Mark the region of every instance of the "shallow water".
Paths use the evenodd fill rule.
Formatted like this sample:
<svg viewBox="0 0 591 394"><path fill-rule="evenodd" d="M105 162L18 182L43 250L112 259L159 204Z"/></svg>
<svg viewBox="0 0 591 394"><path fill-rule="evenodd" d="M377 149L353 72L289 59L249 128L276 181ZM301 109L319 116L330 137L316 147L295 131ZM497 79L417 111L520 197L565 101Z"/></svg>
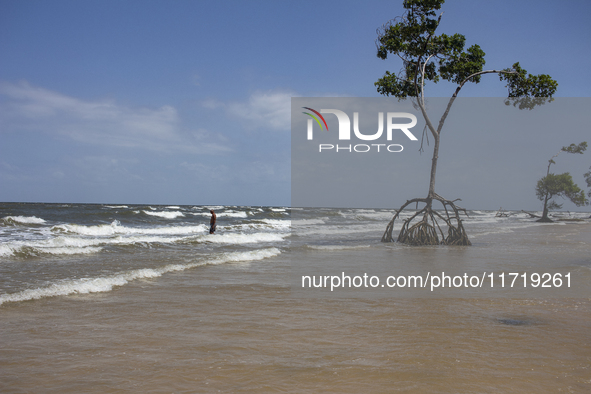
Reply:
<svg viewBox="0 0 591 394"><path fill-rule="evenodd" d="M520 216L504 222L485 212L465 223L475 245L470 248L409 248L378 242L387 212L324 211L306 212L308 219L262 208L274 221L310 220L294 224L293 234L273 241L259 239L250 243L215 244L196 241L201 234L180 234L181 241L145 242L121 247L103 239L100 251L59 256L38 252L31 256L13 255L2 257L2 283L11 282L4 294L22 294L25 288L38 291L56 283L86 278L107 278L138 269L158 270L176 263L184 268L152 276L144 275L86 295L74 290L64 295L49 292L37 299L7 300L0 307L0 392L228 392L438 392L442 393L539 392L591 392L591 299L556 297L546 294L525 298L510 298L491 294L453 298L380 295L376 297L347 292L331 296L322 291L308 292L293 287L294 265L300 262L310 268L322 261L354 266L360 256L372 261L381 255L394 256L392 263L429 264L445 268L462 257L458 270L499 269L513 255L512 264L538 261L552 249L559 248L546 262L544 268L577 271L580 279L591 264L589 223L575 223L538 226ZM243 241L252 233L284 234L283 223L274 223L276 228L247 227L249 216L227 219L233 239ZM159 218L151 224L119 220L127 228L160 229L200 225L199 221L187 219L186 207L178 207L185 217ZM94 229L101 224L93 219L84 223L71 212L63 219L25 212L22 216L43 218L48 226L79 224ZM16 227L9 223L3 232L45 232L40 228ZM220 263L186 266L202 262L203 256ZM42 267L19 274L16 267ZM238 253L242 258L232 262L227 253ZM234 212L245 212L254 208L232 207ZM277 249L267 257L261 257L262 250ZM102 218L109 227L115 216ZM18 280L7 279L6 272L18 276ZM366 233L346 231L365 227ZM158 237L179 237L159 232Z"/></svg>

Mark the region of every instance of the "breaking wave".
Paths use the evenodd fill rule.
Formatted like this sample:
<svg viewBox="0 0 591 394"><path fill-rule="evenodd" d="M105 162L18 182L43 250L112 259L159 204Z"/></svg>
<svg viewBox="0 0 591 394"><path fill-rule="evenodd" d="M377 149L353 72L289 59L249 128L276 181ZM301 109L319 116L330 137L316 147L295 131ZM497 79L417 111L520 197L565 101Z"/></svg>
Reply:
<svg viewBox="0 0 591 394"><path fill-rule="evenodd" d="M201 266L207 265L260 260L281 254L280 250L276 248L266 248L266 249L244 252L225 253L217 256L205 261L201 261L185 264L171 264L160 268L152 269L139 269L127 271L112 275L101 277L89 278L71 279L63 280L46 287L24 290L16 293L0 295L0 305L6 302L14 302L31 300L57 296L75 294L85 294L99 292L107 292L112 290L117 286L122 286L132 281L139 279L146 279L159 277L167 273L177 271L181 271Z"/></svg>
<svg viewBox="0 0 591 394"><path fill-rule="evenodd" d="M67 224L52 226L51 231L56 232L71 233L90 236L101 236L124 235L139 234L162 235L167 235L190 234L206 232L209 229L203 223L195 226L169 226L153 227L147 228L122 226L119 221L115 220L110 224L86 226L85 225Z"/></svg>
<svg viewBox="0 0 591 394"><path fill-rule="evenodd" d="M1 219L3 223L7 225L22 224L43 224L47 222L44 219L38 218L34 216L6 216Z"/></svg>
<svg viewBox="0 0 591 394"><path fill-rule="evenodd" d="M158 211L153 212L144 210L142 212L146 214L151 216L155 216L168 219L174 219L179 217L183 217L185 216L182 212L178 211L168 211L164 212Z"/></svg>

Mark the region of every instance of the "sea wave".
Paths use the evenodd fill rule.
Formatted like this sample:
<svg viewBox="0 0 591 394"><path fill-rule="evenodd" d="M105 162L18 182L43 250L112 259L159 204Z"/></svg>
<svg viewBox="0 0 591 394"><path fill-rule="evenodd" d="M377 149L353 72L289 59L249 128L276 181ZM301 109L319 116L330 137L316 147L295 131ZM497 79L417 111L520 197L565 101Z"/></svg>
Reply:
<svg viewBox="0 0 591 394"><path fill-rule="evenodd" d="M31 257L43 254L59 255L88 254L99 252L105 247L111 245L123 246L136 245L142 246L159 243L163 244L179 242L187 239L187 237L167 237L152 235L119 236L107 238L84 238L73 236L62 235L53 238L40 240L28 241L10 241L0 245L0 256L7 257L11 256L22 257Z"/></svg>
<svg viewBox="0 0 591 394"><path fill-rule="evenodd" d="M273 228L280 229L290 229L291 227L291 220L273 219L262 219L261 221L267 225L268 225Z"/></svg>
<svg viewBox="0 0 591 394"><path fill-rule="evenodd" d="M248 217L248 213L244 211L225 211L221 212L216 212L216 216L219 218L221 217L242 218L246 218ZM207 217L207 218L211 217L211 213L209 212L197 212L195 213L189 213L192 214L190 215Z"/></svg>
<svg viewBox="0 0 591 394"><path fill-rule="evenodd" d="M252 233L248 234L242 233L227 233L225 234L207 235L198 237L198 241L203 242L215 243L230 244L248 244L255 243L274 242L283 241L285 237L289 236L289 233Z"/></svg>
<svg viewBox="0 0 591 394"><path fill-rule="evenodd" d="M12 256L21 257L29 257L38 256L42 254L59 255L89 254L96 253L102 250L102 248L95 245L77 245L64 243L64 245L59 245L57 242L55 245L51 245L46 241L33 242L13 241L0 245L0 257L8 257Z"/></svg>
<svg viewBox="0 0 591 394"><path fill-rule="evenodd" d="M192 213L194 212L189 212L190 215L196 216L200 216L207 217L207 218L211 217L211 213L207 212L200 212Z"/></svg>
<svg viewBox="0 0 591 394"><path fill-rule="evenodd" d="M63 295L78 294L85 294L99 292L106 292L110 291L117 286L122 286L134 280L156 278L161 276L168 272L181 271L205 265L260 260L281 254L280 250L276 248L266 248L266 249L244 252L225 253L207 260L184 264L171 264L160 268L152 269L147 268L128 271L108 276L103 277L72 279L63 280L46 287L24 290L16 293L0 295L0 305L6 302L15 302L32 300Z"/></svg>
<svg viewBox="0 0 591 394"><path fill-rule="evenodd" d="M285 232L290 231L291 227L291 220L269 219L261 219L259 220L255 220L245 223L232 224L224 226L218 226L218 229L225 231L235 231L239 232L248 231L267 231L274 232L272 231Z"/></svg>
<svg viewBox="0 0 591 394"><path fill-rule="evenodd" d="M190 243L196 242L201 243L228 244L236 245L275 242L281 242L291 234L287 232L280 233L272 232L238 233L227 233L212 235L207 234L207 227L204 225L185 227L180 226L167 228L132 228L115 225L93 226L69 225L54 226L65 233L47 239L33 240L13 240L0 244L0 257L33 257L45 254L58 255L87 254L97 253L109 246L138 246L142 247L157 244Z"/></svg>
<svg viewBox="0 0 591 394"><path fill-rule="evenodd" d="M216 216L221 217L229 217L240 218L244 218L248 217L247 212L241 211L223 211L225 212L216 213Z"/></svg>
<svg viewBox="0 0 591 394"><path fill-rule="evenodd" d="M330 226L322 226L306 228L294 226L293 231L297 236L312 235L332 235L359 234L375 232L380 232L384 230L384 227L382 223L370 223L368 224L337 226L336 225Z"/></svg>
<svg viewBox="0 0 591 394"><path fill-rule="evenodd" d="M119 221L115 220L111 224L95 225L90 226L73 224L66 224L53 226L50 231L57 232L71 233L92 236L101 236L124 235L138 234L165 235L191 234L205 232L209 229L203 223L196 226L168 226L144 228L138 227L130 227L121 225Z"/></svg>
<svg viewBox="0 0 591 394"><path fill-rule="evenodd" d="M348 219L361 220L366 220L366 219L382 221L389 220L393 217L395 211L378 211L370 209L360 209L348 212L339 211L339 215Z"/></svg>
<svg viewBox="0 0 591 394"><path fill-rule="evenodd" d="M3 223L7 225L22 224L43 224L47 222L44 219L33 216L6 216L1 219Z"/></svg>
<svg viewBox="0 0 591 394"><path fill-rule="evenodd" d="M185 216L182 212L178 211L168 211L164 212L160 211L152 212L144 210L142 212L148 215L160 217L168 219L174 219L178 217L183 217Z"/></svg>
<svg viewBox="0 0 591 394"><path fill-rule="evenodd" d="M327 218L317 218L315 219L292 219L291 223L294 227L301 226L316 225L320 225L325 224L327 220L330 220Z"/></svg>

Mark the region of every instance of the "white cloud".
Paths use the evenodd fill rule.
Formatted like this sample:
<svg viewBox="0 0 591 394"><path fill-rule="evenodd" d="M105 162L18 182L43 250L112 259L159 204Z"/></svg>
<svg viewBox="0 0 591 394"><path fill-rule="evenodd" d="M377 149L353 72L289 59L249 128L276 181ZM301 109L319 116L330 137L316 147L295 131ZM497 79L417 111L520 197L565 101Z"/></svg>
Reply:
<svg viewBox="0 0 591 394"><path fill-rule="evenodd" d="M201 102L202 107L213 110L223 109L230 115L245 121L253 127L257 128L274 130L279 131L289 131L291 127L291 97L301 97L301 95L291 91L269 91L265 92L257 91L250 96L247 100L243 101L224 102L214 98L210 98ZM321 94L315 94L310 97L341 97L342 95L330 93L325 93Z"/></svg>
<svg viewBox="0 0 591 394"><path fill-rule="evenodd" d="M255 127L286 131L290 129L291 115L291 97L297 96L291 92L274 91L272 92L254 92L246 102L234 102L224 103L218 100L212 99L207 100L202 103L203 107L211 109L224 108L230 115L247 121Z"/></svg>
<svg viewBox="0 0 591 394"><path fill-rule="evenodd" d="M85 100L65 95L54 91L32 86L25 81L18 84L0 83L0 92L5 98L0 104L1 124L4 131L40 131L61 135L77 141L92 144L145 149L169 152L182 151L193 153L217 153L232 150L224 144L221 136L201 130L185 133L181 132L181 122L178 112L174 107L166 105L159 108L135 108L119 105L111 100ZM204 134L208 142L204 144Z"/></svg>

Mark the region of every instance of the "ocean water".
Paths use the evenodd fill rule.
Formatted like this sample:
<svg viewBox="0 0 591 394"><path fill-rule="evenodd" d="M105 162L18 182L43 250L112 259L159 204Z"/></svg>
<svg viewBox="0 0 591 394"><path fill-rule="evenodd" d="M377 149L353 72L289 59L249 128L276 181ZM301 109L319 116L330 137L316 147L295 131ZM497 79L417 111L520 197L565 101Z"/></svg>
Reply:
<svg viewBox="0 0 591 394"><path fill-rule="evenodd" d="M408 247L379 240L394 211L374 209L304 209L279 207L34 204L1 203L0 214L0 392L155 392L442 392L474 393L505 392L591 392L591 226L588 213L564 213L561 222L540 225L521 212L509 212L509 217L496 217L493 211L470 211L464 222L473 247ZM464 274L486 278L485 286L450 286L450 294L439 288L420 288L379 286L301 287L301 276L376 275L383 285L386 275L440 275L443 271L453 278ZM561 287L532 287L532 274L552 274L547 284L556 284L554 274L570 274L570 289L560 280ZM209 208L219 215L216 235L208 235ZM513 288L509 287L510 272L519 274ZM505 273L506 287L500 288L500 275ZM489 287L491 273L496 286Z"/></svg>
<svg viewBox="0 0 591 394"><path fill-rule="evenodd" d="M2 262L0 269L0 303L19 301L62 295L110 291L114 288L139 279L156 278L173 271L181 271L205 265L255 261L278 255L290 234L289 211L285 208L144 206L109 205L10 204L5 204L0 210L0 258ZM209 235L209 209L218 210L218 229L215 235Z"/></svg>

